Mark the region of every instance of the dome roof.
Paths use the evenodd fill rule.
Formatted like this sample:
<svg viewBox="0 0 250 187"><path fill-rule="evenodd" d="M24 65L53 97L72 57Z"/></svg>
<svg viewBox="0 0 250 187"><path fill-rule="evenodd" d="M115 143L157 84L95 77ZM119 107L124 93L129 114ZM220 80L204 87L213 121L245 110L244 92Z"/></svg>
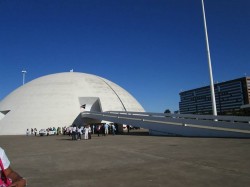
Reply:
<svg viewBox="0 0 250 187"><path fill-rule="evenodd" d="M67 72L65 73L60 73L44 76L36 79L18 88L11 93L0 102L0 135L17 134L24 134L27 128L36 128L39 130L42 128L70 126L81 111L81 106L85 104L87 111L127 111L144 112L143 108L136 100L136 99L125 90L116 84L108 80L101 77L89 74L72 72Z"/></svg>

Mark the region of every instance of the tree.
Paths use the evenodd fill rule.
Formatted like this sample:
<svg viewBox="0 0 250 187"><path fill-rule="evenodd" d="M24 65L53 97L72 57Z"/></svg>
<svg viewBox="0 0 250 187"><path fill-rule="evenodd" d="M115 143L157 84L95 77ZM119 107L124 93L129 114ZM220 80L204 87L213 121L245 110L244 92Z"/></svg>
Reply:
<svg viewBox="0 0 250 187"><path fill-rule="evenodd" d="M180 113L179 110L177 110L173 112L175 113L173 114L179 114Z"/></svg>
<svg viewBox="0 0 250 187"><path fill-rule="evenodd" d="M164 113L168 113L168 114L172 112L168 109L167 108L164 112Z"/></svg>

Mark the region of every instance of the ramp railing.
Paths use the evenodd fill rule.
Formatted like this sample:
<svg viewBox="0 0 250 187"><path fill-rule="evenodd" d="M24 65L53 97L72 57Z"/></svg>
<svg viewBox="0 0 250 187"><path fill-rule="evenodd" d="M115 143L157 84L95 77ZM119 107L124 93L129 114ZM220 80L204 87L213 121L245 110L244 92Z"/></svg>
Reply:
<svg viewBox="0 0 250 187"><path fill-rule="evenodd" d="M153 113L145 112L132 112L118 111L96 112L86 112L81 113L83 119L85 117L101 120L111 121L115 123L126 124L130 125L149 129L153 131L160 131L165 134L167 129L168 133L176 133L177 129L180 134L185 133L186 130L191 130L187 128L198 129L204 131L204 130L215 131L239 133L244 134L250 137L250 117L240 116L224 116L202 115L178 114ZM178 127L182 127L181 129Z"/></svg>

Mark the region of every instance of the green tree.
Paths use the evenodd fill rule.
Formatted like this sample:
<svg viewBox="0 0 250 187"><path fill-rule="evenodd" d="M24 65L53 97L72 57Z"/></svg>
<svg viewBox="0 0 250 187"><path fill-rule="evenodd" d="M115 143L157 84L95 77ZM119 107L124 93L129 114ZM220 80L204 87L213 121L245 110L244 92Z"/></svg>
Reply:
<svg viewBox="0 0 250 187"><path fill-rule="evenodd" d="M168 109L167 109L163 112L166 113L170 113L172 112Z"/></svg>

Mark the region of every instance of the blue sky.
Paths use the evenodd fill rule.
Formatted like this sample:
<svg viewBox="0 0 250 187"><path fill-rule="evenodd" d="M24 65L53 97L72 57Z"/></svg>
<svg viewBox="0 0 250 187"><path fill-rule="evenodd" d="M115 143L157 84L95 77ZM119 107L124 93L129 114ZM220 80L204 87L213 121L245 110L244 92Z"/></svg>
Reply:
<svg viewBox="0 0 250 187"><path fill-rule="evenodd" d="M116 83L131 93L142 105L149 112L162 112L166 109L173 111L178 110L179 98L179 92L210 84L209 78L201 4L201 0L10 0L0 0L0 65L1 69L0 80L0 100L17 88L22 85L22 69L27 70L26 78L27 82L48 74L66 72L73 68L75 72L82 72L101 76ZM250 75L250 0L205 0L205 5L214 80L220 82Z"/></svg>

